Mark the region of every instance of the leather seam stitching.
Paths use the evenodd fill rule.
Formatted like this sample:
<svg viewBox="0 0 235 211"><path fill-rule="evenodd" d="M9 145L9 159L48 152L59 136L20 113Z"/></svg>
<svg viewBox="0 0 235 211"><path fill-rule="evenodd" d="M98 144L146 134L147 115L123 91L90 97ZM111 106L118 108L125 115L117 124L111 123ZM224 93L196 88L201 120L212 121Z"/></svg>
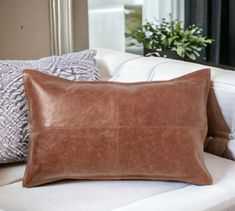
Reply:
<svg viewBox="0 0 235 211"><path fill-rule="evenodd" d="M152 81L153 76L157 70L157 67L163 64L169 63L172 61L164 61L166 62L162 62L157 64L152 68L150 73L147 79L147 81Z"/></svg>
<svg viewBox="0 0 235 211"><path fill-rule="evenodd" d="M116 78L120 76L120 75L123 71L121 68L126 64L129 62L139 59L144 58L143 56L138 56L140 57L133 58L123 62L117 69L116 73L113 75L115 76L111 76L113 77L109 80L112 81L116 79Z"/></svg>

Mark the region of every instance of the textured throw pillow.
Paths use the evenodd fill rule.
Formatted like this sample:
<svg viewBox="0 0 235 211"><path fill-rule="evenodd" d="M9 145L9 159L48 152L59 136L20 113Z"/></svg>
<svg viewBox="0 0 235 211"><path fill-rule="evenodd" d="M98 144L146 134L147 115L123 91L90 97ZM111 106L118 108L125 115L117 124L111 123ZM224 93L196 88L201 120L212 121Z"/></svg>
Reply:
<svg viewBox="0 0 235 211"><path fill-rule="evenodd" d="M104 81L82 82L75 82L50 76L36 71L28 70L24 72L24 80L29 109L31 130L29 154L22 186L30 187L65 179L127 179L174 180L203 185L212 183L212 179L204 164L203 157L203 146L207 131L207 123L206 106L210 83L210 70L206 69L170 81L158 82L122 83Z"/></svg>
<svg viewBox="0 0 235 211"><path fill-rule="evenodd" d="M5 163L25 161L26 160L28 140L29 134L28 130L27 109L23 84L23 70L29 68L36 69L48 74L72 80L97 80L99 77L98 72L94 58L96 51L92 50L87 50L76 53L73 53L61 56L55 56L44 58L38 60L24 61L0 61L0 163Z"/></svg>

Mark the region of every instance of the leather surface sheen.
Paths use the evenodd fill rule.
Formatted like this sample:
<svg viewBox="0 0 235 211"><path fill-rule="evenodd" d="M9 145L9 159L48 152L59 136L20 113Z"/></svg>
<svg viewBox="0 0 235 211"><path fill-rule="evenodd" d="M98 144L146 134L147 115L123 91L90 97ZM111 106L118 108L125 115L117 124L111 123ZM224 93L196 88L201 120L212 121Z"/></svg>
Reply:
<svg viewBox="0 0 235 211"><path fill-rule="evenodd" d="M31 70L24 70L24 82L29 108L29 114L31 130L29 153L23 183L23 187L30 187L65 179L135 179L168 180L187 182L201 185L212 184L212 179L204 164L203 157L203 146L207 131L206 107L210 83L210 69L205 69L168 81L128 83L123 83L103 81L97 81L75 82L62 79Z"/></svg>

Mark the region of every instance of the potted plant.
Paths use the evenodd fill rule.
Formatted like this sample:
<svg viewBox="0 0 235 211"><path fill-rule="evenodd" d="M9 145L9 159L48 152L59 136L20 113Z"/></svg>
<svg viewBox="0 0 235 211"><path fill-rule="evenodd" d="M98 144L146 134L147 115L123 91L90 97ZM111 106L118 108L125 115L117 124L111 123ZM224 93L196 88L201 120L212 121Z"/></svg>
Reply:
<svg viewBox="0 0 235 211"><path fill-rule="evenodd" d="M135 45L138 43L143 44L144 50L144 55L153 54L157 56L162 56L171 58L184 60L188 59L192 60L196 60L200 55L201 50L214 41L202 35L203 30L199 27L194 25L184 28L182 23L178 21L168 21L164 18L160 21L148 22L130 33L126 33L126 36L131 38L136 41L128 44L131 45Z"/></svg>

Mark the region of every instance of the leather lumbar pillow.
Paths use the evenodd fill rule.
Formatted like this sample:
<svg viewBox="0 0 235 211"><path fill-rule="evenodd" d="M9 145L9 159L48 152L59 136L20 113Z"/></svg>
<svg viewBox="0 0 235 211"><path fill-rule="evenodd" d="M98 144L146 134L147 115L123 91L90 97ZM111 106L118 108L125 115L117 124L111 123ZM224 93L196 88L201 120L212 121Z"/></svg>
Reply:
<svg viewBox="0 0 235 211"><path fill-rule="evenodd" d="M203 162L203 146L207 131L206 107L210 81L210 71L206 69L173 80L161 82L122 83L102 81L73 82L30 70L24 71L24 82L28 101L31 130L30 146L23 186L30 187L65 179L145 179L174 180L204 185L212 183L212 179Z"/></svg>

